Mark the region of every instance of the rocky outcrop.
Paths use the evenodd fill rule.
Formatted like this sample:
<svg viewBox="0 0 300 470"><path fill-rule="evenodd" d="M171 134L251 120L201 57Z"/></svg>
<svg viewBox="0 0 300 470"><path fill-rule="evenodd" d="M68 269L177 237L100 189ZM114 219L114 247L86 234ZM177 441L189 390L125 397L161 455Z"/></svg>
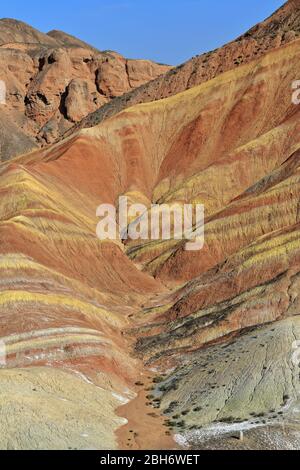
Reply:
<svg viewBox="0 0 300 470"><path fill-rule="evenodd" d="M115 97L121 95L167 71L171 67L159 65L149 61L129 60L114 52L101 52L80 40L61 32L53 31L46 35L21 22L5 19L0 21L0 79L6 83L6 99L5 110L1 104L0 112L4 121L4 111L18 128L16 134L20 135L26 144L23 148L13 144L6 146L0 157L3 160L14 157L35 147L51 143L56 140L76 123ZM28 148L28 142L33 142L32 146Z"/></svg>
<svg viewBox="0 0 300 470"><path fill-rule="evenodd" d="M30 151L38 147L33 138L29 137L26 133L21 130L22 120L20 123L20 127L14 120L14 114L2 110L0 113L0 149L1 161L5 161L10 159L11 155L21 155Z"/></svg>

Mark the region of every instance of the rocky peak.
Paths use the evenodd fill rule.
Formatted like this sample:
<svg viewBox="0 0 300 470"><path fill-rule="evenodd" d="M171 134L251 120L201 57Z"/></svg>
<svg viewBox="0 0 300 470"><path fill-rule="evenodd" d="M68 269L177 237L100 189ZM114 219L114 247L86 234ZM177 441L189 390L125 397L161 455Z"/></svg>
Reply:
<svg viewBox="0 0 300 470"><path fill-rule="evenodd" d="M32 27L24 22L15 19L5 18L0 20L0 45L20 43L27 44L37 44L44 45L52 47L56 47L58 44L56 40Z"/></svg>

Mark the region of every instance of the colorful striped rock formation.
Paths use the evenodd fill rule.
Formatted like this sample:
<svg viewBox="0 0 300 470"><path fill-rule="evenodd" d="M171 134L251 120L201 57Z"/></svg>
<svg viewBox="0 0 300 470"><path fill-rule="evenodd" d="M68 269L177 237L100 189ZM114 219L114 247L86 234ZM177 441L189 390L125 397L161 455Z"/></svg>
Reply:
<svg viewBox="0 0 300 470"><path fill-rule="evenodd" d="M300 339L300 227L299 223L300 139L300 107L292 102L293 83L300 78L300 39L286 33L291 40L270 48L262 55L193 87L162 100L140 104L124 110L92 128L79 130L60 142L0 164L0 335L6 349L6 362L0 368L0 447L6 449L72 448L83 449L130 449L173 448L177 446L238 448L238 441L231 438L233 432L245 431L244 447L299 448L299 370L294 347ZM134 202L205 204L205 244L201 251L189 252L184 249L185 241L100 241L96 235L96 208L102 203L114 204L122 194ZM299 19L299 1L293 1L275 14ZM270 26L267 20L259 31Z"/></svg>

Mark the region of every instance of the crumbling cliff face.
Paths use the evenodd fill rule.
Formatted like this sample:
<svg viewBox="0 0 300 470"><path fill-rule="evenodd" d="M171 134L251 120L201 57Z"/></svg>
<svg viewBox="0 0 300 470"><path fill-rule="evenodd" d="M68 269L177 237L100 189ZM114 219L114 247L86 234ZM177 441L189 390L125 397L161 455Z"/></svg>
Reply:
<svg viewBox="0 0 300 470"><path fill-rule="evenodd" d="M0 118L3 122L1 142L6 142L1 149L1 161L27 152L31 148L51 143L56 140L72 126L113 98L121 95L167 71L170 67L156 64L146 60L129 60L114 52L101 52L74 37L58 31L53 31L46 35L19 21L5 19L0 21L0 79L6 83L6 105L0 109ZM10 128L14 129L14 140L10 138Z"/></svg>

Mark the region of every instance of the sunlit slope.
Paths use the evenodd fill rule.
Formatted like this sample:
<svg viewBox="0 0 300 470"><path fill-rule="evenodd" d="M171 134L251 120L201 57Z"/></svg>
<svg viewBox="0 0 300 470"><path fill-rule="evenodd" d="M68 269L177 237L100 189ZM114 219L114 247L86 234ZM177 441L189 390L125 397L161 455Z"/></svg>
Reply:
<svg viewBox="0 0 300 470"><path fill-rule="evenodd" d="M44 387L57 398L58 389L63 388L62 398L68 400L70 387L76 387L77 380L90 383L87 391L82 383L73 408L60 403L62 408L55 417L55 401L48 417L62 423L67 435L71 426L67 418L70 409L77 410L80 394L90 393L100 417L99 400L103 403L103 427L94 422L91 434L104 432L108 439L102 445L116 447L113 431L120 423L114 411L122 398L131 397L144 363L157 363L163 368L175 364L195 353L195 362L204 360L196 352L201 348L237 337L246 330L278 321L278 336L283 331L290 338L298 306L299 276L299 190L300 108L292 104L292 82L300 77L300 40L272 52L260 59L171 98L130 108L92 129L85 130L58 144L23 156L0 166L0 336L6 340L9 371L0 371L0 381L23 407L28 397L29 406L33 406L35 392L28 390L28 382L37 390ZM103 242L96 238L96 208L101 203L116 203L119 195L129 195L131 201L157 202L204 203L206 210L206 239L203 251L189 253L184 250L184 241L148 242L129 243L124 247L120 241ZM283 387L275 400L257 400L250 388L260 381L256 372L247 392L260 407L277 406L284 394ZM287 380L279 373L272 377L294 393L291 377ZM18 448L37 447L35 434L31 439L18 441ZM43 428L41 432L46 447L58 445ZM49 396L38 397L37 410L44 413ZM72 435L63 445L78 445L78 436ZM164 408L175 398L171 395L162 398ZM102 444L91 437L88 444L100 448ZM131 342L137 340L136 355L131 355ZM232 382L228 381L223 397L232 390ZM207 420L217 419L218 414L212 411ZM9 447L7 440L0 440L1 447ZM240 399L232 415L238 416ZM183 383L178 396L187 393ZM20 419L23 423L29 418L25 412ZM282 336L282 352L288 349ZM46 377L45 367L51 368L50 377ZM201 414L201 422L208 423Z"/></svg>
<svg viewBox="0 0 300 470"><path fill-rule="evenodd" d="M96 237L95 229L97 221L95 213L99 198L78 185L72 183L67 163L63 169L56 161L39 164L41 157L37 152L31 164L15 163L2 168L0 180L0 236L1 240L0 257L1 286L0 291L0 335L6 346L8 371L0 371L1 386L9 398L3 400L0 448L35 448L113 448L117 445L113 431L125 421L114 414L117 407L132 395L134 383L139 376L139 366L129 355L129 348L121 333L129 326L128 316L133 314L148 293L162 290L161 286L147 275L141 272L128 260L120 246L110 243L101 243ZM8 411L18 414L18 430L6 424ZM35 413L45 417L45 422L35 421ZM32 372L19 371L24 367L29 368ZM64 179L64 173L69 175L68 184ZM61 428L58 434L54 432L54 428ZM48 426L48 421L53 422L53 428ZM94 408L93 420L89 420ZM71 423L76 418L77 426ZM16 436L7 439L8 434ZM75 395L71 399L71 390Z"/></svg>
<svg viewBox="0 0 300 470"><path fill-rule="evenodd" d="M247 32L231 42L219 48L194 57L159 77L132 91L120 97L114 98L110 103L106 104L87 116L69 132L74 133L75 129L93 126L131 106L141 103L154 101L172 96L208 81L230 70L235 70L240 67L266 55L272 51L298 39L300 34L300 0L289 0L265 20L254 26Z"/></svg>

